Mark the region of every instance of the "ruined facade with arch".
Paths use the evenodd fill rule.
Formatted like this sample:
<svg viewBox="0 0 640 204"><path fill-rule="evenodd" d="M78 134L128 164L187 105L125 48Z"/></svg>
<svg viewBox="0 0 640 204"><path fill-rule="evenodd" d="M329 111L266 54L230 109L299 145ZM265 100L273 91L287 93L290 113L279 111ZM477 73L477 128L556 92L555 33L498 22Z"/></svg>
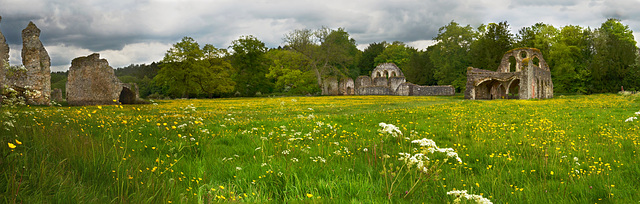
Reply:
<svg viewBox="0 0 640 204"><path fill-rule="evenodd" d="M544 99L553 97L553 85L550 70L540 51L534 48L518 48L505 53L497 70L493 71L469 67L467 71L467 81L466 85L465 98L473 100L480 99Z"/></svg>
<svg viewBox="0 0 640 204"><path fill-rule="evenodd" d="M415 96L448 95L454 95L455 91L454 86L419 86L406 81L404 73L393 63L384 63L378 65L372 72L370 76L360 76L354 81L352 78L344 77L339 80L335 77L329 77L324 80L323 85L323 93L326 95L392 95Z"/></svg>

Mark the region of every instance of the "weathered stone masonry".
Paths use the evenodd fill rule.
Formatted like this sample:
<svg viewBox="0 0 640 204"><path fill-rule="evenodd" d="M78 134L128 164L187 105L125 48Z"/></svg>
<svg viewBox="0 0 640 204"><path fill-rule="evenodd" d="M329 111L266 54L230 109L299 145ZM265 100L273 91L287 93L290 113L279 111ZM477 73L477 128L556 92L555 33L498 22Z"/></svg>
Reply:
<svg viewBox="0 0 640 204"><path fill-rule="evenodd" d="M508 98L523 99L544 99L553 97L553 85L550 70L540 51L533 48L518 48L505 53L497 70L497 72L469 67L467 71L467 79L465 95L465 99L504 99ZM510 63L514 60L515 64Z"/></svg>
<svg viewBox="0 0 640 204"><path fill-rule="evenodd" d="M340 86L341 88L339 94L344 95L391 95L414 96L455 95L455 89L451 86L421 86L406 82L406 79L402 71L393 63L384 63L377 66L372 72L371 76L360 76L354 81L350 78L341 80ZM349 90L355 90L352 92ZM332 93L330 90L328 93Z"/></svg>
<svg viewBox="0 0 640 204"><path fill-rule="evenodd" d="M107 60L99 58L99 54L95 53L85 57L79 57L73 60L69 71L68 80L66 86L67 102L71 105L101 105L116 104L119 102L123 104L133 104L143 102L139 98L138 89L135 84L129 84L121 83L119 79L115 76L113 68L110 67Z"/></svg>

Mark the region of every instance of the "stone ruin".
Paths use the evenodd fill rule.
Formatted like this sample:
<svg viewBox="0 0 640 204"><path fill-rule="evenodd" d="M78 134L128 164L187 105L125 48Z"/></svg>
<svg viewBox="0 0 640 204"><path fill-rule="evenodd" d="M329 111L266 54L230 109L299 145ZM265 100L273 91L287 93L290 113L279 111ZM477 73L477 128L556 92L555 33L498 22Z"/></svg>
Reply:
<svg viewBox="0 0 640 204"><path fill-rule="evenodd" d="M0 72L0 85L10 88L16 91L26 98L27 103L34 105L49 105L50 101L50 58L39 37L40 31L33 22L30 22L26 28L22 32L23 46L21 55L24 69L20 68L15 70L7 68L9 56L9 48L3 36L0 32L0 61L4 62L0 65L4 68Z"/></svg>
<svg viewBox="0 0 640 204"><path fill-rule="evenodd" d="M466 85L465 98L473 100L478 99L545 99L553 97L553 85L550 70L540 51L534 48L518 48L505 53L499 66L497 71L492 71L469 67L467 71L467 81Z"/></svg>
<svg viewBox="0 0 640 204"><path fill-rule="evenodd" d="M339 83L335 77L326 78L323 84L323 93L327 93L329 95L390 95L413 96L425 96L448 95L455 95L455 88L452 86L424 86L416 85L406 81L406 79L402 71L393 63L384 63L377 66L372 72L371 76L360 76L354 81L350 78L342 78Z"/></svg>
<svg viewBox="0 0 640 204"><path fill-rule="evenodd" d="M115 76L113 68L109 66L107 59L101 59L99 54L95 53L85 57L79 57L72 60L68 75L68 80L66 86L66 98L69 105L92 105L127 104L145 103L139 97L139 93L136 84L131 84L123 83Z"/></svg>
<svg viewBox="0 0 640 204"><path fill-rule="evenodd" d="M8 69L4 66L8 66L9 58L9 47L4 36L0 29L0 94L5 85L4 80L5 82L5 69ZM0 104L2 104L2 102L3 98L1 96L0 98ZM0 23L2 19L0 15Z"/></svg>

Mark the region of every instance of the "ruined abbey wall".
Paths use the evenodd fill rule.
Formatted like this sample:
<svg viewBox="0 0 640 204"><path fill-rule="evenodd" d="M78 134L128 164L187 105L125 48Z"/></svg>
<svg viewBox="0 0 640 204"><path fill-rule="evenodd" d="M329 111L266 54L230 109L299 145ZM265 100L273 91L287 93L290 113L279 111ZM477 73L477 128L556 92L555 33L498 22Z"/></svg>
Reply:
<svg viewBox="0 0 640 204"><path fill-rule="evenodd" d="M532 99L536 98L543 99L553 97L553 85L550 70L540 51L533 48L517 48L506 53L503 57L500 65L495 72L487 70L469 67L467 71L467 81L465 95L465 99L507 99L511 98L518 99ZM515 63L511 65L511 60Z"/></svg>

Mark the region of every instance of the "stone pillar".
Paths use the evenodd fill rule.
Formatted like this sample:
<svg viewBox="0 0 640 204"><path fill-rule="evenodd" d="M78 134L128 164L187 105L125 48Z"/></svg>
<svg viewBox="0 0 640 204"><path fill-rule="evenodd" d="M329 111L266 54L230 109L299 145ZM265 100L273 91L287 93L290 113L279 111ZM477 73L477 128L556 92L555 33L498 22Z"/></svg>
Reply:
<svg viewBox="0 0 640 204"><path fill-rule="evenodd" d="M117 104L122 88L121 82L115 76L113 68L110 67L106 59L99 59L100 55L95 53L85 57L79 57L72 60L68 75L68 80L66 86L66 97L69 105L100 105Z"/></svg>
<svg viewBox="0 0 640 204"><path fill-rule="evenodd" d="M9 48L5 38L1 31L0 32L0 91L2 90L5 84L5 69L6 69L5 65L8 65L9 59ZM0 97L0 105L2 102L2 97ZM0 15L0 23L2 19Z"/></svg>
<svg viewBox="0 0 640 204"><path fill-rule="evenodd" d="M21 55L23 64L27 70L27 87L26 88L36 91L34 95L30 97L30 103L37 105L49 105L50 99L50 58L39 37L40 35L40 31L33 22L30 22L26 28L22 32L23 46Z"/></svg>

